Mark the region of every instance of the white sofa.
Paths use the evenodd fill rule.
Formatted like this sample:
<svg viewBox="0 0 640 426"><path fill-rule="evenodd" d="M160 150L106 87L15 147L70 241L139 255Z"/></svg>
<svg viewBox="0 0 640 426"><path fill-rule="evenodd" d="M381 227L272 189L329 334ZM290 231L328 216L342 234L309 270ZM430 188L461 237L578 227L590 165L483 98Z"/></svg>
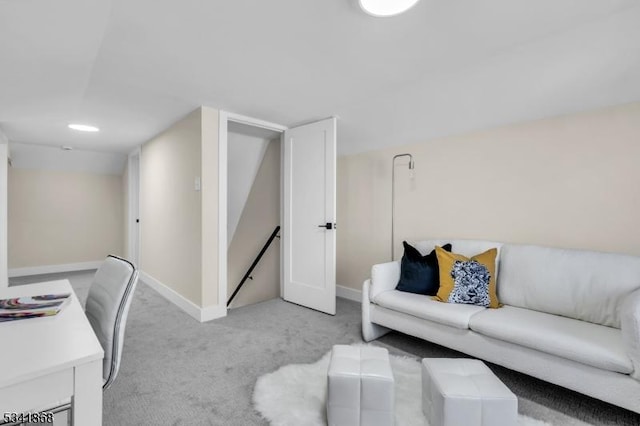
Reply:
<svg viewBox="0 0 640 426"><path fill-rule="evenodd" d="M452 243L452 251L470 257L493 247L498 247L497 268L497 288L499 300L504 306L498 309L442 303L425 296L395 290L400 274L400 261L373 265L371 276L363 285L362 302L362 318L363 336L367 342L376 339L393 329L547 381L640 413L640 257L626 255L468 240L430 240L417 243L416 248L425 255L437 245Z"/></svg>

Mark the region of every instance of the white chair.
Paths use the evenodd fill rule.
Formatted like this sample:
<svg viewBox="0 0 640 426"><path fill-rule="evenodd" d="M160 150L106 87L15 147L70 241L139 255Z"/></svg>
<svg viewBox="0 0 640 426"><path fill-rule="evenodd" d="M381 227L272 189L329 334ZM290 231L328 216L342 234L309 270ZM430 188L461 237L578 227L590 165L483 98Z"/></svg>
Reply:
<svg viewBox="0 0 640 426"><path fill-rule="evenodd" d="M110 254L97 270L91 285L85 307L85 313L104 351L103 370L103 391L112 385L119 371L127 317L132 298L138 279L138 272L135 266L127 260ZM51 408L35 410L57 413L72 411L70 399L53 404ZM21 423L6 423L7 426L17 425ZM0 425L5 425L1 418ZM58 424L57 414L55 425Z"/></svg>
<svg viewBox="0 0 640 426"><path fill-rule="evenodd" d="M122 258L110 254L98 270L91 285L85 308L86 315L105 353L103 364L103 390L109 388L115 379L119 371L127 317L132 298L138 279L138 271L132 263Z"/></svg>

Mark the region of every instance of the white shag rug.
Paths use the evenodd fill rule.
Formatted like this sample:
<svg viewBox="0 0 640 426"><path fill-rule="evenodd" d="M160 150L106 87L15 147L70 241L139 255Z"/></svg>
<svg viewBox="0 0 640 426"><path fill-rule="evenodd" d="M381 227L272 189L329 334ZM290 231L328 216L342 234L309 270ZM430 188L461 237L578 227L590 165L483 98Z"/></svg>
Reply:
<svg viewBox="0 0 640 426"><path fill-rule="evenodd" d="M276 371L259 377L254 388L253 397L254 408L273 426L326 426L326 406L327 376L330 356L328 352L318 361L312 364L293 364L282 367ZM421 363L417 359L390 355L390 361L396 384L396 401L395 410L396 426L430 426L422 413L421 390ZM519 414L518 426L551 426L551 424Z"/></svg>

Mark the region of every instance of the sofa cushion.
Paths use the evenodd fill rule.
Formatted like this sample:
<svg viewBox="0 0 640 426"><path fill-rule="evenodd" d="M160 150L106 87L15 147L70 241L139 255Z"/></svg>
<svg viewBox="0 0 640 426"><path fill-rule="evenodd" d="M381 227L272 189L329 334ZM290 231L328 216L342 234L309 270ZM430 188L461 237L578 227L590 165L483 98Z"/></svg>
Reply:
<svg viewBox="0 0 640 426"><path fill-rule="evenodd" d="M469 319L476 313L485 310L483 306L447 304L432 300L431 296L420 295L393 290L381 293L376 296L375 303L379 306L411 315L420 318L436 322L453 327L461 329L469 329Z"/></svg>
<svg viewBox="0 0 640 426"><path fill-rule="evenodd" d="M613 327L620 328L620 312L621 304L625 297L640 287L640 257L616 254L542 247L505 244L502 248L500 269L498 273L498 295L502 303L513 306L531 309ZM452 249L456 250L455 240Z"/></svg>
<svg viewBox="0 0 640 426"><path fill-rule="evenodd" d="M502 309L494 310L486 310L473 315L470 320L470 329L483 335L526 347L595 367L618 373L629 374L633 371L633 366L624 348L621 331L617 329L582 321L530 310L504 305Z"/></svg>

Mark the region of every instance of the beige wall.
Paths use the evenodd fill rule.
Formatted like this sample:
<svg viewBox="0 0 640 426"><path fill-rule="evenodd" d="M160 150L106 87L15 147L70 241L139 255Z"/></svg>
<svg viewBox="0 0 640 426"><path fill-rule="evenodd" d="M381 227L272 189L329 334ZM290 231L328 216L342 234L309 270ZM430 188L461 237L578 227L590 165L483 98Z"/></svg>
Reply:
<svg viewBox="0 0 640 426"><path fill-rule="evenodd" d="M406 161L398 160L396 171L396 259L402 256L402 240L420 240L428 238L470 238L626 253L640 256L640 228L637 223L640 212L640 103L544 120L339 158L338 163L338 250L337 283L357 289L370 274L371 265L390 260L391 160L396 153L412 152L416 164L414 178L407 169Z"/></svg>
<svg viewBox="0 0 640 426"><path fill-rule="evenodd" d="M273 231L280 221L280 140L274 140L269 143L243 210L228 252L228 296L229 298ZM236 297L231 307L235 308L279 297L280 293L280 240L276 238L252 274L254 279L247 281Z"/></svg>
<svg viewBox="0 0 640 426"><path fill-rule="evenodd" d="M122 216L123 198L120 176L87 173L9 168L8 181L9 208L8 215L9 268L17 268L77 263L103 260L109 254L122 255L124 244L122 232L123 220Z"/></svg>
<svg viewBox="0 0 640 426"><path fill-rule="evenodd" d="M140 223L141 229L140 269L197 305L201 305L201 228L202 205L200 193L194 189L194 180L201 175L201 113L199 108L161 134L142 146L141 157Z"/></svg>
<svg viewBox="0 0 640 426"><path fill-rule="evenodd" d="M217 304L218 285L217 250L218 239L217 226L217 184L218 110L199 108L142 146L140 176L140 221L141 228L140 267L142 271L200 307L205 307ZM199 177L202 190L195 190L195 181Z"/></svg>

